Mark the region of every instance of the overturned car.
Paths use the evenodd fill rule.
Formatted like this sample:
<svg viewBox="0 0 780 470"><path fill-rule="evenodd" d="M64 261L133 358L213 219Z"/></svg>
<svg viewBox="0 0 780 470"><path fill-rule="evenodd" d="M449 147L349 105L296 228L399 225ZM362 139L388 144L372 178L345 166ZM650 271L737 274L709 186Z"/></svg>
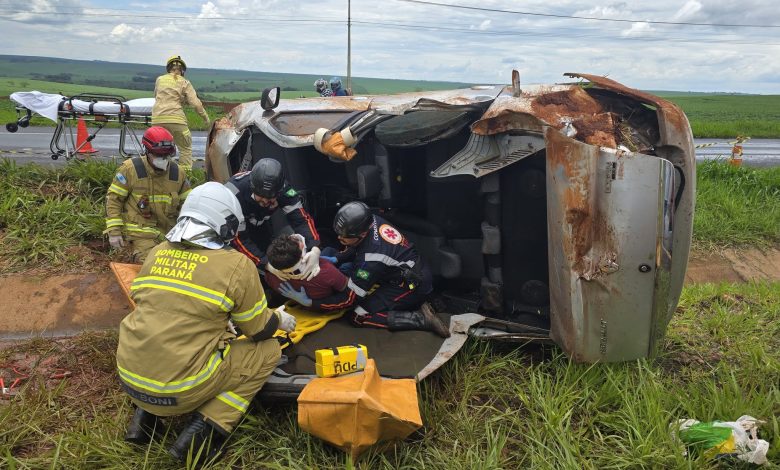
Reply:
<svg viewBox="0 0 780 470"><path fill-rule="evenodd" d="M576 362L623 361L649 356L660 342L680 297L690 245L695 193L694 147L688 119L675 104L600 76L567 74L578 81L566 84L521 87L516 71L509 86L476 86L466 89L393 95L278 100L278 89L266 90L261 101L242 104L214 124L208 136L206 162L209 178L223 182L236 172L249 170L259 158L271 157L281 161L288 181L303 195L325 245L338 246L331 229L334 213L346 202L361 199L411 239L434 271L437 309L451 315L452 338L441 340L426 332L391 332L351 328L346 321L335 321L284 351L290 362L278 368L264 390L271 393L296 393L313 375L313 350L358 342L366 344L382 375L423 377L445 362L464 342L466 335L509 341L554 341Z"/></svg>

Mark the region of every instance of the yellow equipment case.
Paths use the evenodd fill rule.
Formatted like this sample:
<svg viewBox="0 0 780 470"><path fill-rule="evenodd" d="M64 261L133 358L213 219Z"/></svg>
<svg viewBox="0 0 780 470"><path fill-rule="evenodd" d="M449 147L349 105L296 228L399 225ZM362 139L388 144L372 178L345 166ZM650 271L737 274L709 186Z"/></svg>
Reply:
<svg viewBox="0 0 780 470"><path fill-rule="evenodd" d="M364 370L368 356L366 346L358 344L355 345L344 346L315 350L316 373L318 377L330 377L343 375Z"/></svg>

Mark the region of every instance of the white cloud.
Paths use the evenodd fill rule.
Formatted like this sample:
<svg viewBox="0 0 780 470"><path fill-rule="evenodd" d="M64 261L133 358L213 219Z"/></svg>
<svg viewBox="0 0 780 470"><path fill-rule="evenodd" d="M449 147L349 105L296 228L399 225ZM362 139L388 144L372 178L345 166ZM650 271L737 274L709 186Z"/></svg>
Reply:
<svg viewBox="0 0 780 470"><path fill-rule="evenodd" d="M199 19L208 18L219 18L223 16L219 13L219 9L216 5L209 1L205 4L201 6L201 10L198 16Z"/></svg>
<svg viewBox="0 0 780 470"><path fill-rule="evenodd" d="M67 23L71 22L78 18L79 14L83 13L84 9L79 0L11 0L7 2L3 2L3 6L6 11L11 12L10 17L13 21L25 23L44 24Z"/></svg>
<svg viewBox="0 0 780 470"><path fill-rule="evenodd" d="M637 22L632 24L628 30L621 31L621 35L625 37L640 36L646 33L651 32L656 30L649 23L645 22Z"/></svg>
<svg viewBox="0 0 780 470"><path fill-rule="evenodd" d="M172 37L181 31L179 28L172 24L162 27L137 27L121 23L113 28L108 36L107 41L113 44L126 44L149 43L155 42L167 38Z"/></svg>

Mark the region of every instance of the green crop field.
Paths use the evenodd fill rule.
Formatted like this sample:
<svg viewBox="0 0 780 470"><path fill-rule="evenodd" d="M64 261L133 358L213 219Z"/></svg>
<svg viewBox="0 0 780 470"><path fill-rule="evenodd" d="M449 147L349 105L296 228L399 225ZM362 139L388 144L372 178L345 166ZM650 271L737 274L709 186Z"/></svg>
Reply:
<svg viewBox="0 0 780 470"><path fill-rule="evenodd" d="M676 95L664 97L680 106L685 112L688 117L695 137L735 137L739 134L756 138L775 138L780 137L780 95L706 95L694 94L687 96Z"/></svg>

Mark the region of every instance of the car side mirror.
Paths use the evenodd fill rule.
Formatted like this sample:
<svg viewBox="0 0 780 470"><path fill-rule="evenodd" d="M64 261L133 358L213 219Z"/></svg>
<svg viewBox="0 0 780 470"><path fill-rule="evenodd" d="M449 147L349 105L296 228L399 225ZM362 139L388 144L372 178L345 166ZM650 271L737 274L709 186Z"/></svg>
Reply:
<svg viewBox="0 0 780 470"><path fill-rule="evenodd" d="M278 87L268 88L263 90L261 98L261 106L263 110L269 111L277 107L279 103L280 95L280 87L276 86Z"/></svg>

